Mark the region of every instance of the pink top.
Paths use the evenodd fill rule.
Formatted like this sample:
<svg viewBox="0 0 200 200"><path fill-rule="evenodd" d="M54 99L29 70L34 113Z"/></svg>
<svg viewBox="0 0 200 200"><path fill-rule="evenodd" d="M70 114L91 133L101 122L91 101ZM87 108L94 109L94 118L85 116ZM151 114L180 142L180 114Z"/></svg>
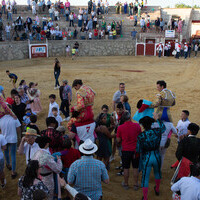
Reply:
<svg viewBox="0 0 200 200"><path fill-rule="evenodd" d="M65 5L66 8L69 8L70 6L70 2L66 2Z"/></svg>
<svg viewBox="0 0 200 200"><path fill-rule="evenodd" d="M2 0L2 5L6 5L5 0Z"/></svg>

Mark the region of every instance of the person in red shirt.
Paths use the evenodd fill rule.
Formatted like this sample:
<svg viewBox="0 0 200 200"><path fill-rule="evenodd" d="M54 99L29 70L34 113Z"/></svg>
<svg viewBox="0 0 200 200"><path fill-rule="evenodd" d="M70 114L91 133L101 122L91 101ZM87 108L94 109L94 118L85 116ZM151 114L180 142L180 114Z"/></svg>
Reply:
<svg viewBox="0 0 200 200"><path fill-rule="evenodd" d="M94 31L94 38L97 39L98 37L98 28L95 28Z"/></svg>
<svg viewBox="0 0 200 200"><path fill-rule="evenodd" d="M60 153L62 154L61 158L63 165L63 172L65 172L64 177L64 178L67 183L67 177L69 168L73 162L80 158L81 156L80 152L78 152L80 151L71 147L72 145L72 143L70 139L66 138L63 143L63 146L64 150Z"/></svg>
<svg viewBox="0 0 200 200"><path fill-rule="evenodd" d="M138 182L138 174L139 160L139 156L136 152L137 137L141 132L141 128L139 124L137 123L133 123L131 120L131 116L129 112L124 112L123 116L124 124L123 124L118 127L117 134L117 142L120 143L121 141L122 149L122 163L124 171L124 182L122 182L122 186L126 189L130 188L128 186L129 172L130 164L132 163L134 179L134 189L137 190L139 189Z"/></svg>

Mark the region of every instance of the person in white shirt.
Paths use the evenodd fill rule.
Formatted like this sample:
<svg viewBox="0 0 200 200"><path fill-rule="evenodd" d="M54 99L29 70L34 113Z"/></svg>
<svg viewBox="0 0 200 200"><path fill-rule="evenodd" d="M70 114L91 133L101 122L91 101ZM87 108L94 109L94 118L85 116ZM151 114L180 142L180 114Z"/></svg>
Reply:
<svg viewBox="0 0 200 200"><path fill-rule="evenodd" d="M160 42L157 48L158 54L159 59L160 58L162 54L163 48L162 42Z"/></svg>
<svg viewBox="0 0 200 200"><path fill-rule="evenodd" d="M4 156L2 150L5 150L6 148L6 146L7 142L5 138L1 133L0 136L0 177L1 187L4 188L6 183L6 181L4 171Z"/></svg>
<svg viewBox="0 0 200 200"><path fill-rule="evenodd" d="M188 118L189 116L189 111L187 110L183 110L181 114L181 120L179 120L176 127L177 131L178 142L180 142L180 140L181 140L187 135L188 131L188 127L191 122L190 122Z"/></svg>
<svg viewBox="0 0 200 200"><path fill-rule="evenodd" d="M180 43L176 43L175 46L176 54L176 58L179 59L180 55L181 48L181 44Z"/></svg>
<svg viewBox="0 0 200 200"><path fill-rule="evenodd" d="M53 116L56 120L58 123L58 127L62 125L63 119L62 118L58 113L58 109L55 107L53 107L52 110Z"/></svg>
<svg viewBox="0 0 200 200"><path fill-rule="evenodd" d="M58 10L56 10L54 11L55 21L58 21L59 19L59 14Z"/></svg>
<svg viewBox="0 0 200 200"><path fill-rule="evenodd" d="M109 23L107 26L107 31L110 32L111 28L111 24Z"/></svg>
<svg viewBox="0 0 200 200"><path fill-rule="evenodd" d="M36 13L36 2L33 0L32 1L32 14L35 15Z"/></svg>
<svg viewBox="0 0 200 200"><path fill-rule="evenodd" d="M109 2L106 0L105 5L105 14L109 15L108 14L109 6Z"/></svg>
<svg viewBox="0 0 200 200"><path fill-rule="evenodd" d="M50 95L49 96L49 102L50 100L49 108L48 117L53 117L52 108L56 107L58 110L58 116L60 114L59 111L59 105L55 102L56 98L56 95L52 94Z"/></svg>
<svg viewBox="0 0 200 200"><path fill-rule="evenodd" d="M69 16L69 18L70 22L69 27L73 26L74 28L74 16L72 12L71 12Z"/></svg>
<svg viewBox="0 0 200 200"><path fill-rule="evenodd" d="M36 152L40 149L39 145L35 142L36 138L40 135L37 135L37 131L35 129L31 129L31 128L29 129L24 133L25 135L22 139L20 144L18 152L20 155L24 155L25 153L26 159L26 164L28 164L28 163L32 158Z"/></svg>
<svg viewBox="0 0 200 200"><path fill-rule="evenodd" d="M186 60L188 56L188 46L187 42L185 42L184 47L184 56Z"/></svg>
<svg viewBox="0 0 200 200"><path fill-rule="evenodd" d="M0 128L2 132L2 134L5 138L7 142L7 148L4 152L6 161L6 167L10 170L12 170L11 175L12 179L16 178L17 174L15 170L16 170L16 156L18 136L21 137L21 125L18 119L15 120L12 116L8 115L4 115L0 120ZM12 167L11 168L10 161L10 157L9 152L10 150L12 165Z"/></svg>
<svg viewBox="0 0 200 200"><path fill-rule="evenodd" d="M168 46L168 50L167 54L168 58L170 55L171 47L171 43L169 41L167 45Z"/></svg>
<svg viewBox="0 0 200 200"><path fill-rule="evenodd" d="M68 45L66 45L66 56L68 56L69 58L70 54L70 46Z"/></svg>
<svg viewBox="0 0 200 200"><path fill-rule="evenodd" d="M164 120L164 124L166 128L165 132L163 133L161 139L160 144L160 148L159 150L161 158L161 168L162 168L166 151L170 144L170 138L172 133L175 134L177 134L177 131L173 124L174 123L169 122L165 122Z"/></svg>
<svg viewBox="0 0 200 200"><path fill-rule="evenodd" d="M184 177L182 178L177 182L172 185L171 190L175 193L180 192L180 196L181 200L199 200L200 198L200 163L196 163L196 164L190 166L190 168L192 176L190 177Z"/></svg>
<svg viewBox="0 0 200 200"><path fill-rule="evenodd" d="M145 22L144 18L143 18L140 20L141 32L144 32Z"/></svg>
<svg viewBox="0 0 200 200"><path fill-rule="evenodd" d="M195 53L195 57L197 57L197 53L199 48L198 44L196 42L194 49Z"/></svg>
<svg viewBox="0 0 200 200"><path fill-rule="evenodd" d="M92 40L92 36L93 34L91 30L89 30L88 36L89 40Z"/></svg>
<svg viewBox="0 0 200 200"><path fill-rule="evenodd" d="M11 28L10 23L8 23L5 28L6 34L6 39L9 40L11 39L10 34Z"/></svg>

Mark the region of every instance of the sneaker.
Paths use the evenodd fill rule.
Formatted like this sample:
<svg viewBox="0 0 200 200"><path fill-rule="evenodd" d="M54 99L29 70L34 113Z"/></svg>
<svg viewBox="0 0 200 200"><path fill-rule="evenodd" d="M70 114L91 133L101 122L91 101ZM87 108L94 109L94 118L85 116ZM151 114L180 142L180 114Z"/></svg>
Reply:
<svg viewBox="0 0 200 200"><path fill-rule="evenodd" d="M14 174L11 174L11 178L14 179L16 178L18 174L16 173L18 172L14 172Z"/></svg>
<svg viewBox="0 0 200 200"><path fill-rule="evenodd" d="M61 88L59 87L61 86L57 86L57 89Z"/></svg>
<svg viewBox="0 0 200 200"><path fill-rule="evenodd" d="M4 183L2 184L1 185L2 189L5 188L6 183L6 179L4 179Z"/></svg>
<svg viewBox="0 0 200 200"><path fill-rule="evenodd" d="M54 87L54 90L58 89L56 88L58 87Z"/></svg>
<svg viewBox="0 0 200 200"><path fill-rule="evenodd" d="M121 166L117 166L116 168L115 166L115 170L122 170L124 168Z"/></svg>
<svg viewBox="0 0 200 200"><path fill-rule="evenodd" d="M63 119L63 121L69 121L70 119L70 117L66 117L68 118Z"/></svg>
<svg viewBox="0 0 200 200"><path fill-rule="evenodd" d="M157 197L158 196L160 195L159 191L156 191L156 186L154 186L154 191Z"/></svg>

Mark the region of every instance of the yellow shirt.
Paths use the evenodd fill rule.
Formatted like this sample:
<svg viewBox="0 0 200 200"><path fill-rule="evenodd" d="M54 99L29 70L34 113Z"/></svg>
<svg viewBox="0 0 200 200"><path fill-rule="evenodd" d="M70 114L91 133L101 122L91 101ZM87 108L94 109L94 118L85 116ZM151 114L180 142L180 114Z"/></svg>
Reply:
<svg viewBox="0 0 200 200"><path fill-rule="evenodd" d="M115 36L117 34L115 29L113 32L113 36Z"/></svg>
<svg viewBox="0 0 200 200"><path fill-rule="evenodd" d="M75 54L76 53L76 49L73 48L72 50L72 54Z"/></svg>

